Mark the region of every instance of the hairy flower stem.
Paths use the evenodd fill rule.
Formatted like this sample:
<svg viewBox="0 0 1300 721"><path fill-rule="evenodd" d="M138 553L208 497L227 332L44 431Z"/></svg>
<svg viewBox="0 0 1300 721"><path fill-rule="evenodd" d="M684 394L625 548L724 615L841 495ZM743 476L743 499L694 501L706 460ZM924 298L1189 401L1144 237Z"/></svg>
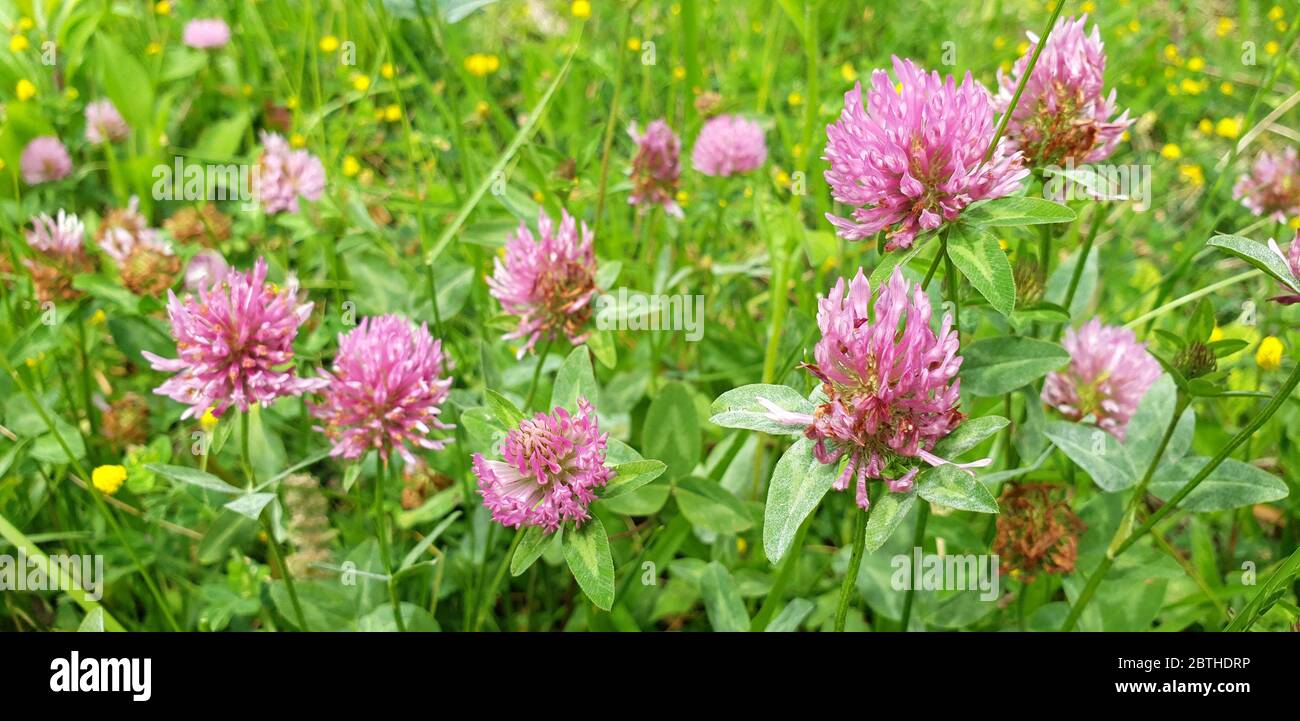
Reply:
<svg viewBox="0 0 1300 721"><path fill-rule="evenodd" d="M986 164L992 157L1009 121L1017 106L1026 84L1030 77L1053 29L1064 5L1064 0L1057 0L1056 6L1039 36L1039 40L1022 75L1006 111L999 122L994 136L986 152L983 160Z"/></svg>
<svg viewBox="0 0 1300 721"><path fill-rule="evenodd" d="M923 546L925 532L928 519L930 515L930 504L925 501L921 501L913 542L913 547L918 548ZM914 599L915 583L910 583L905 593L903 611L902 609L900 631L907 632Z"/></svg>
<svg viewBox="0 0 1300 721"><path fill-rule="evenodd" d="M771 586L751 624L751 630L757 632L765 630L776 611L777 607L781 602L784 590L797 563L798 556L815 513L815 508L799 527L778 569L777 574Z"/></svg>
<svg viewBox="0 0 1300 721"><path fill-rule="evenodd" d="M404 633L406 629L401 613L400 604L397 597L387 531L386 516L383 504L385 481L389 478L392 467L388 460L380 460L379 471L375 482L374 505L375 520L380 551L381 562L387 576L386 583L397 631Z"/></svg>
<svg viewBox="0 0 1300 721"><path fill-rule="evenodd" d="M555 339L548 339L543 346L542 350L538 357L523 410L526 413L531 410L541 373L547 356Z"/></svg>
<svg viewBox="0 0 1300 721"><path fill-rule="evenodd" d="M871 508L855 513L853 536L853 546L849 563L842 586L834 624L834 631L841 633L844 629L850 600L855 588L865 547L865 540L866 530Z"/></svg>
<svg viewBox="0 0 1300 721"><path fill-rule="evenodd" d="M99 424L94 411L92 400L91 371L89 359L86 351L87 333L84 318L79 318L77 323L78 337L77 348L81 363L83 400L90 430L90 440L96 440L100 438ZM94 446L90 443L86 443L87 451L92 463L97 461L98 455Z"/></svg>
<svg viewBox="0 0 1300 721"><path fill-rule="evenodd" d="M948 251L948 244L947 233L945 232L941 251L944 258L945 268L945 294L953 306L953 328L960 339L960 316L959 279L956 274L956 270Z"/></svg>
<svg viewBox="0 0 1300 721"><path fill-rule="evenodd" d="M1113 562L1177 508L1178 504L1212 473L1235 449L1244 443L1285 404L1300 380L1300 365L1299 363L1266 407L1213 456L1198 473L1170 498L1138 528L1121 541L1118 537L1112 540L1111 547L1090 578L1082 593L1076 601L1062 627L1063 632L1071 630ZM1146 483L1152 474L1161 454L1157 453L1139 488L1144 493ZM1168 441L1167 437L1162 443L1161 452ZM1177 422L1177 413L1170 427ZM1166 437L1173 432L1167 431Z"/></svg>
<svg viewBox="0 0 1300 721"><path fill-rule="evenodd" d="M498 565L488 586L483 589L481 596L482 600L474 619L471 631L477 631L482 625L496 598L496 592L502 581L506 571L524 535L524 530L521 526L517 531L507 551Z"/></svg>
<svg viewBox="0 0 1300 721"><path fill-rule="evenodd" d="M1078 257L1075 262L1062 306L1068 317L1070 313L1070 308L1077 292L1082 275L1105 215L1100 206L1096 206L1096 213ZM1066 323L1056 325L1052 335L1054 341L1059 340ZM1043 265L1044 275L1047 267Z"/></svg>
<svg viewBox="0 0 1300 721"><path fill-rule="evenodd" d="M296 591L293 579L280 548L268 512L259 515L267 537L268 551L274 563L280 569L300 630L309 631ZM249 420L250 412L240 412L241 450L241 465L247 481L247 489L251 492L256 486L256 478L251 462L251 456L249 450Z"/></svg>
<svg viewBox="0 0 1300 721"><path fill-rule="evenodd" d="M1120 523L1108 546L1106 556L1090 577L1084 589L1072 607L1062 630L1067 631L1072 630L1079 617L1118 555L1111 552L1131 533L1132 521L1146 494L1146 489L1170 441L1189 399L1179 392L1173 416L1167 426L1142 478L1137 485L1121 519Z"/></svg>

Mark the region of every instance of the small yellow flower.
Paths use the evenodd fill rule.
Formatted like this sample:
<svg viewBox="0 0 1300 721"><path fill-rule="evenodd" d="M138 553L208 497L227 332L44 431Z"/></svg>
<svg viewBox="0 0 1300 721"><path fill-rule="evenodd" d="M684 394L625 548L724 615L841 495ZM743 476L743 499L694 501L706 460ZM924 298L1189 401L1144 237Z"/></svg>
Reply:
<svg viewBox="0 0 1300 721"><path fill-rule="evenodd" d="M1214 130L1214 125L1212 121L1207 118L1203 118L1198 123L1197 128L1200 133L1204 135L1212 134Z"/></svg>
<svg viewBox="0 0 1300 721"><path fill-rule="evenodd" d="M1177 46L1171 43L1166 45L1163 50L1164 56L1169 62L1177 62L1179 59L1179 50Z"/></svg>
<svg viewBox="0 0 1300 721"><path fill-rule="evenodd" d="M285 101L285 107L290 110L296 109L299 104L299 100L297 96L292 96Z"/></svg>
<svg viewBox="0 0 1300 721"><path fill-rule="evenodd" d="M1080 7L1081 12L1086 13L1093 13L1096 9L1096 5L1090 0L1086 0Z"/></svg>
<svg viewBox="0 0 1300 721"><path fill-rule="evenodd" d="M841 76L845 83L850 83L854 82L858 79L858 74L854 65L850 62L846 62L841 65L840 72Z"/></svg>
<svg viewBox="0 0 1300 721"><path fill-rule="evenodd" d="M69 86L64 90L64 95L67 99L72 100L77 100L79 97L79 91L75 87Z"/></svg>
<svg viewBox="0 0 1300 721"><path fill-rule="evenodd" d="M639 51L641 47L641 40L638 38L629 38L627 41L627 47L629 51Z"/></svg>
<svg viewBox="0 0 1300 721"><path fill-rule="evenodd" d="M401 107L397 104L389 104L384 111L384 118L389 122L398 122L402 117L402 112Z"/></svg>
<svg viewBox="0 0 1300 721"><path fill-rule="evenodd" d="M1006 47L1007 41L1004 36L999 35L994 38L993 44L996 49L1000 49Z"/></svg>
<svg viewBox="0 0 1300 721"><path fill-rule="evenodd" d="M1192 164L1179 165L1179 170L1180 176L1187 180L1191 184L1197 186L1203 186L1205 181L1203 172L1199 165Z"/></svg>
<svg viewBox="0 0 1300 721"><path fill-rule="evenodd" d="M718 206L721 208L726 208L728 205L728 201L724 198L722 198L717 201Z"/></svg>
<svg viewBox="0 0 1300 721"><path fill-rule="evenodd" d="M340 46L340 42L338 38L332 35L325 35L319 42L319 48L322 52L331 53L337 50Z"/></svg>
<svg viewBox="0 0 1300 721"><path fill-rule="evenodd" d="M1300 231L1300 216L1296 216L1288 221L1288 225L1291 229ZM3 170L3 165L0 165L0 170Z"/></svg>
<svg viewBox="0 0 1300 721"><path fill-rule="evenodd" d="M20 31L25 31L31 30L34 26L33 20L30 17L23 16L18 21L17 25Z"/></svg>
<svg viewBox="0 0 1300 721"><path fill-rule="evenodd" d="M290 144L296 148L303 148L306 144L306 140L304 136L298 133L293 133L290 137Z"/></svg>
<svg viewBox="0 0 1300 721"><path fill-rule="evenodd" d="M161 0L154 5L154 12L159 15L165 16L171 14L171 3L166 0Z"/></svg>
<svg viewBox="0 0 1300 721"><path fill-rule="evenodd" d="M539 190L533 192L532 198L535 203L541 204L544 200L544 194Z"/></svg>
<svg viewBox="0 0 1300 721"><path fill-rule="evenodd" d="M342 168L343 172L346 177L354 177L360 172L361 168L359 161L354 156L348 155L343 160Z"/></svg>
<svg viewBox="0 0 1300 721"><path fill-rule="evenodd" d="M745 553L747 548L747 544L744 538L738 536L736 540L737 551L741 554Z"/></svg>
<svg viewBox="0 0 1300 721"><path fill-rule="evenodd" d="M20 79L16 86L16 96L21 101L25 101L30 99L36 95L37 90L35 85L30 81L26 79Z"/></svg>
<svg viewBox="0 0 1300 721"><path fill-rule="evenodd" d="M1215 30L1216 35L1221 38L1226 36L1232 32L1235 27L1235 22L1230 18L1226 17L1222 17L1218 19Z"/></svg>
<svg viewBox="0 0 1300 721"><path fill-rule="evenodd" d="M1187 67L1190 71L1199 72L1203 70L1205 66L1205 62L1204 59L1198 56L1194 56L1188 60Z"/></svg>
<svg viewBox="0 0 1300 721"><path fill-rule="evenodd" d="M775 174L774 179L777 185L781 187L788 187L792 184L792 179L788 172L779 169Z"/></svg>
<svg viewBox="0 0 1300 721"><path fill-rule="evenodd" d="M499 68L500 63L499 58L495 55L475 53L467 57L464 62L465 69L472 75L479 77L483 77L496 72Z"/></svg>
<svg viewBox="0 0 1300 721"><path fill-rule="evenodd" d="M571 5L571 12L573 16L582 19L586 19L590 17L591 13L591 5L589 0L575 0Z"/></svg>
<svg viewBox="0 0 1300 721"><path fill-rule="evenodd" d="M162 50L162 46L157 42L151 42L147 44L145 51L147 55L155 55L159 54Z"/></svg>
<svg viewBox="0 0 1300 721"><path fill-rule="evenodd" d="M1267 336L1260 342L1255 358L1258 367L1265 371L1274 371L1280 368L1284 348L1282 342L1274 336Z"/></svg>
<svg viewBox="0 0 1300 721"><path fill-rule="evenodd" d="M91 321L92 325L102 325L106 320L106 315L103 309L98 309L92 317Z"/></svg>
<svg viewBox="0 0 1300 721"><path fill-rule="evenodd" d="M1209 342L1213 343L1223 339L1224 335L1223 330L1219 326L1215 325L1213 329L1209 338Z"/></svg>
<svg viewBox="0 0 1300 721"><path fill-rule="evenodd" d="M795 144L792 148L792 156L796 158L802 157L804 153L804 148L802 144Z"/></svg>
<svg viewBox="0 0 1300 721"><path fill-rule="evenodd" d="M679 191L676 195L676 199L679 205L686 206L689 200L689 194L684 191Z"/></svg>
<svg viewBox="0 0 1300 721"><path fill-rule="evenodd" d="M209 407L203 414L200 419L199 422L200 427L205 431L210 432L219 424L219 420L213 413L213 408Z"/></svg>
<svg viewBox="0 0 1300 721"><path fill-rule="evenodd" d="M18 34L12 36L9 44L11 52L17 53L26 50L29 46L29 40L23 35L16 35Z"/></svg>
<svg viewBox="0 0 1300 721"><path fill-rule="evenodd" d="M1128 27L1129 31L1135 33L1139 32L1141 28L1141 23L1136 19L1134 19L1129 22Z"/></svg>
<svg viewBox="0 0 1300 721"><path fill-rule="evenodd" d="M359 92L365 92L369 87L371 82L369 76L358 73L352 76L351 81L353 88Z"/></svg>
<svg viewBox="0 0 1300 721"><path fill-rule="evenodd" d="M1180 83L1180 90L1184 93L1191 95L1198 95L1203 89L1203 85L1199 82L1190 78L1184 78Z"/></svg>
<svg viewBox="0 0 1300 721"><path fill-rule="evenodd" d="M1275 24L1276 29L1280 32L1285 32L1288 28L1288 24L1284 21L1280 21Z"/></svg>
<svg viewBox="0 0 1300 721"><path fill-rule="evenodd" d="M92 484L99 491L108 495L113 495L122 485L126 478L126 470L124 466L118 465L103 465L95 468L92 473Z"/></svg>
<svg viewBox="0 0 1300 721"><path fill-rule="evenodd" d="M1222 118L1215 124L1215 133L1220 136L1231 139L1237 138L1240 132L1240 121L1234 118Z"/></svg>
<svg viewBox="0 0 1300 721"><path fill-rule="evenodd" d="M675 66L672 72L674 79L679 80L683 80L686 76L686 71L684 67L680 66Z"/></svg>
<svg viewBox="0 0 1300 721"><path fill-rule="evenodd" d="M1280 49L1280 45L1275 41L1270 40L1266 43L1265 48L1266 53L1270 55L1276 55Z"/></svg>
<svg viewBox="0 0 1300 721"><path fill-rule="evenodd" d="M490 110L490 106L485 100L480 100L476 103L475 110L475 114L481 117L486 117Z"/></svg>
<svg viewBox="0 0 1300 721"><path fill-rule="evenodd" d="M1230 82L1224 81L1220 86L1220 90L1222 94L1227 95L1233 95L1235 90L1234 85Z"/></svg>
<svg viewBox="0 0 1300 721"><path fill-rule="evenodd" d="M1005 252L1010 248L1008 241L1004 239L998 239L998 244L1001 250Z"/></svg>
<svg viewBox="0 0 1300 721"><path fill-rule="evenodd" d="M1018 43L1016 50L1017 55L1024 55L1029 49L1029 43L1023 40Z"/></svg>
<svg viewBox="0 0 1300 721"><path fill-rule="evenodd" d="M1285 13L1283 9L1278 5L1274 5L1267 14L1270 21L1279 21L1284 17Z"/></svg>
<svg viewBox="0 0 1300 721"><path fill-rule="evenodd" d="M386 79L392 79L395 75L395 67L390 63L384 63L381 67L380 72L381 76Z"/></svg>
<svg viewBox="0 0 1300 721"><path fill-rule="evenodd" d="M1180 147L1175 144L1165 144L1161 150L1160 154L1163 157L1170 160L1175 160L1181 157L1182 153Z"/></svg>
<svg viewBox="0 0 1300 721"><path fill-rule="evenodd" d="M802 105L803 101L801 94L797 92L791 92L787 98L787 103L791 106L798 106Z"/></svg>

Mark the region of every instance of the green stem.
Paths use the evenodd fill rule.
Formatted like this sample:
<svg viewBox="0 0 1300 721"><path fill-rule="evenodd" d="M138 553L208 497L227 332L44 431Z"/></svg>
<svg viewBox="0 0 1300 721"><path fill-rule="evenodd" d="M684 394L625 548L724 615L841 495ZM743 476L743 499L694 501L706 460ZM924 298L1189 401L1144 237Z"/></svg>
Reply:
<svg viewBox="0 0 1300 721"><path fill-rule="evenodd" d="M960 337L960 311L959 282L954 265L948 252L948 240L946 230L941 251L944 258L946 294L948 299L953 305L953 329Z"/></svg>
<svg viewBox="0 0 1300 721"><path fill-rule="evenodd" d="M760 632L765 629L782 601L785 588L789 581L797 562L799 554L815 513L815 508L800 526L778 569L777 574L759 610L753 619L751 629L756 632Z"/></svg>
<svg viewBox="0 0 1300 721"><path fill-rule="evenodd" d="M521 527L516 533L508 549L494 573L489 585L483 589L482 600L471 630L476 631L480 628L496 598L496 591L503 579L512 558L524 535L524 531Z"/></svg>
<svg viewBox="0 0 1300 721"><path fill-rule="evenodd" d="M1036 45L1025 70L1021 77L1007 109L1000 119L995 135L985 153L983 162L987 162L991 159L1004 132L1008 122L1015 110L1028 80L1032 75L1035 66L1061 11L1065 0L1058 0L1052 13L1039 36L1040 40Z"/></svg>
<svg viewBox="0 0 1300 721"><path fill-rule="evenodd" d="M374 512L381 559L387 579L386 583L396 627L399 632L405 632L406 628L401 613L400 604L397 597L387 531L386 515L383 507L384 491L384 484L392 467L387 459L381 459L379 463L379 469L375 483L374 504Z"/></svg>
<svg viewBox="0 0 1300 721"><path fill-rule="evenodd" d="M1070 308L1077 292L1083 272L1104 218L1105 214L1099 206L1083 245L1075 262L1062 306L1068 316L1070 312ZM1053 333L1053 338L1058 340L1066 324L1058 324ZM1042 269L1043 277L1047 277L1045 264Z"/></svg>
<svg viewBox="0 0 1300 721"><path fill-rule="evenodd" d="M523 410L526 413L531 410L541 373L547 356L555 339L548 339L545 343L539 356L536 364Z"/></svg>
<svg viewBox="0 0 1300 721"><path fill-rule="evenodd" d="M79 318L77 323L78 333L78 352L81 364L83 401L90 429L91 441L98 440L100 436L98 423L92 401L91 371L86 346L87 336L84 319ZM98 457L95 448L91 443L87 443L87 450L93 464Z"/></svg>
<svg viewBox="0 0 1300 721"><path fill-rule="evenodd" d="M913 542L913 548L923 547L925 531L930 512L930 503L921 500ZM910 583L905 593L903 610L902 611L900 632L908 632L911 611L913 606L915 583Z"/></svg>
<svg viewBox="0 0 1300 721"><path fill-rule="evenodd" d="M284 581L300 629L304 631L310 630L301 607L292 576L286 564L268 512L260 516L267 538L268 550ZM240 413L241 461L246 478L247 486L250 491L257 486L255 473L252 466L249 448L249 411Z"/></svg>
<svg viewBox="0 0 1300 721"><path fill-rule="evenodd" d="M854 538L850 560L841 589L839 601L834 624L834 631L841 633L844 629L850 600L854 592L862 558L864 554L866 529L870 510L855 512L855 517L853 534Z"/></svg>

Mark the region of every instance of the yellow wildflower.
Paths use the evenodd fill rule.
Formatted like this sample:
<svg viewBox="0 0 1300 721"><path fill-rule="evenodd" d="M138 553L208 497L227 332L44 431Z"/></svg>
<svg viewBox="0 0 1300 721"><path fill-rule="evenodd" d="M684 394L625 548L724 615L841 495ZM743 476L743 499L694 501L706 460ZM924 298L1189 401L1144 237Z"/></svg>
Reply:
<svg viewBox="0 0 1300 721"><path fill-rule="evenodd" d="M124 466L118 465L103 465L95 468L92 473L92 484L100 492L109 495L116 493L126 479L126 470Z"/></svg>
<svg viewBox="0 0 1300 721"><path fill-rule="evenodd" d="M1282 342L1274 336L1267 336L1260 342L1255 358L1258 367L1265 371L1274 371L1280 368L1284 348Z"/></svg>

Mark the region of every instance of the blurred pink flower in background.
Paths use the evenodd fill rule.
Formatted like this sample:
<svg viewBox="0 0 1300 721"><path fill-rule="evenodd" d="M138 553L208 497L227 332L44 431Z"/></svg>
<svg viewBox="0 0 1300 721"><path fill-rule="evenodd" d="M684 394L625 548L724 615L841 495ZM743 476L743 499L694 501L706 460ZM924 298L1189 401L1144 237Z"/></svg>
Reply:
<svg viewBox="0 0 1300 721"><path fill-rule="evenodd" d="M594 235L584 222L579 233L578 222L563 209L558 228L544 211L539 211L538 230L541 239L536 239L526 224L522 223L506 243L504 258L494 258L494 274L487 280L492 296L498 300L506 312L520 317L517 329L503 336L507 340L523 339L525 344L516 351L520 359L541 340L554 340L562 335L575 345L581 344L588 337L584 328L592 313L592 301L598 291L595 284L596 264L593 247Z"/></svg>
<svg viewBox="0 0 1300 721"><path fill-rule="evenodd" d="M473 456L473 470L479 481L479 492L494 521L509 527L536 526L552 534L564 521L574 521L579 525L590 518L588 506L596 497L593 489L604 487L615 474L605 464L607 434L600 433L594 409L586 399L578 398L578 411L572 414L558 406L549 414L539 413L523 420L517 428L510 430L503 445L504 461L487 460L480 452Z"/></svg>
<svg viewBox="0 0 1300 721"><path fill-rule="evenodd" d="M312 201L320 200L326 181L323 165L319 159L305 150L292 150L286 140L278 134L262 132L263 149L253 189L267 213L297 212L299 208L298 200L300 196Z"/></svg>
<svg viewBox="0 0 1300 721"><path fill-rule="evenodd" d="M45 213L31 219L32 229L25 232L27 243L33 248L51 256L60 257L68 257L82 253L84 249L85 228L83 222L75 215L60 209L55 219Z"/></svg>
<svg viewBox="0 0 1300 721"><path fill-rule="evenodd" d="M1143 396L1161 374L1161 365L1147 352L1145 343L1138 343L1133 331L1120 326L1104 326L1098 318L1093 318L1078 329L1067 329L1063 345L1070 354L1070 363L1064 370L1050 373L1044 381L1042 400L1070 420L1078 421L1090 415L1095 417L1099 426L1121 441L1125 438L1127 425Z"/></svg>
<svg viewBox="0 0 1300 721"><path fill-rule="evenodd" d="M706 122L696 139L692 152L692 165L695 170L708 176L723 177L750 172L760 167L768 157L763 129L756 123L735 115L719 115Z"/></svg>
<svg viewBox="0 0 1300 721"><path fill-rule="evenodd" d="M190 47L200 49L210 49L222 47L229 43L231 36L231 29L224 20L217 18L211 19L195 19L187 23L183 32L183 42Z"/></svg>
<svg viewBox="0 0 1300 721"><path fill-rule="evenodd" d="M65 178L71 173L72 163L67 150L57 137L49 136L40 136L30 141L23 150L20 159L20 167L24 181L29 185L36 185Z"/></svg>
<svg viewBox="0 0 1300 721"><path fill-rule="evenodd" d="M101 99L87 104L85 111L85 139L92 144L100 144L106 142L116 142L124 139L129 135L130 129L126 122L114 105L109 99Z"/></svg>
<svg viewBox="0 0 1300 721"><path fill-rule="evenodd" d="M302 323L311 315L312 302L299 303L297 282L292 278L281 288L266 280L267 263L260 257L251 272L230 271L221 283L180 300L169 290L168 311L172 335L177 343L178 359L165 359L147 350L142 353L155 370L176 373L153 392L189 406L181 418L199 417L210 408L217 417L232 405L245 412L255 403L270 403L283 396L294 396L324 388L327 380L296 377L293 344Z"/></svg>
<svg viewBox="0 0 1300 721"><path fill-rule="evenodd" d="M441 450L449 441L428 437L434 429L447 430L455 427L440 420L441 405L447 398L452 381L443 375L450 365L444 357L441 340L432 339L426 323L414 328L410 320L395 314L362 319L354 330L340 336L332 371L321 371L327 383L322 393L322 403L311 406L312 414L323 422L315 429L325 434L333 444L331 455L355 460L374 448L385 461L394 451L410 465L418 461L407 447L408 443L427 450Z"/></svg>
<svg viewBox="0 0 1300 721"><path fill-rule="evenodd" d="M1116 108L1116 92L1104 95L1103 78L1107 58L1097 25L1089 35L1085 30L1087 15L1076 18L1061 18L1051 32L1007 126L1006 136L1023 154L1028 164L1036 166L1090 163L1104 160L1112 154L1127 128L1133 124L1126 111L1112 121ZM1006 113L1039 39L1034 33L1027 33L1031 44L1023 56L1017 60L1010 74L998 73L999 92L996 99L998 113Z"/></svg>
<svg viewBox="0 0 1300 721"><path fill-rule="evenodd" d="M633 190L629 198L629 203L640 206L661 205L671 216L682 218L682 211L675 199L680 177L680 140L663 119L650 122L643 134L638 132L635 123L628 132L639 147L633 161L631 176Z"/></svg>
<svg viewBox="0 0 1300 721"><path fill-rule="evenodd" d="M197 253L190 259L185 272L185 287L192 292L208 289L223 280L229 271L229 265L221 254L215 250L205 249Z"/></svg>
<svg viewBox="0 0 1300 721"><path fill-rule="evenodd" d="M987 164L982 159L995 134L993 101L987 90L968 73L959 87L953 78L926 72L911 61L893 57L893 67L899 84L897 89L884 69L872 72L872 85L864 108L860 82L847 92L841 118L827 129L828 140L824 157L831 167L824 173L836 201L855 207L851 219L826 214L842 238L858 241L887 230L887 249L909 248L918 234L955 220L963 209L974 201L1005 196L1015 191L1029 171L1018 166L1019 156L1001 140Z"/></svg>
<svg viewBox="0 0 1300 721"><path fill-rule="evenodd" d="M1286 147L1281 154L1275 155L1265 151L1260 152L1248 173L1241 175L1234 186L1233 195L1256 216L1266 216L1279 223L1286 223L1291 218L1300 217L1300 161L1295 147Z"/></svg>
<svg viewBox="0 0 1300 721"><path fill-rule="evenodd" d="M150 228L147 220L139 211L139 197L132 196L126 208L116 208L109 211L105 216L96 232L96 241L100 248L120 265L136 250L143 247L165 255L172 255L170 244L161 235L157 229Z"/></svg>

